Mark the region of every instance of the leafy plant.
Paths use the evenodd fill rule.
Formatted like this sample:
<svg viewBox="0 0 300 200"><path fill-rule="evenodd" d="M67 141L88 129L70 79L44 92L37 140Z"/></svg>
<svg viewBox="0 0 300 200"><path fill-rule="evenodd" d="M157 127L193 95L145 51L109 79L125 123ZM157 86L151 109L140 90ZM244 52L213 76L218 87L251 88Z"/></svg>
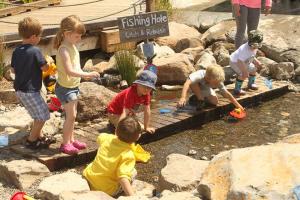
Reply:
<svg viewBox="0 0 300 200"><path fill-rule="evenodd" d="M155 10L159 11L162 10L166 10L169 16L172 16L174 14L174 10L172 6L172 5L169 0L155 0Z"/></svg>
<svg viewBox="0 0 300 200"><path fill-rule="evenodd" d="M34 1L35 0L22 0L23 3L30 3Z"/></svg>
<svg viewBox="0 0 300 200"><path fill-rule="evenodd" d="M122 78L122 79L127 81L128 85L130 85L134 82L136 78L136 74L137 64L136 58L132 52L131 52L123 50L116 52L115 55L116 65L119 72Z"/></svg>
<svg viewBox="0 0 300 200"><path fill-rule="evenodd" d="M4 75L4 66L5 68L4 54L6 50L6 47L4 43L4 38L2 37L0 37L0 79L1 81Z"/></svg>

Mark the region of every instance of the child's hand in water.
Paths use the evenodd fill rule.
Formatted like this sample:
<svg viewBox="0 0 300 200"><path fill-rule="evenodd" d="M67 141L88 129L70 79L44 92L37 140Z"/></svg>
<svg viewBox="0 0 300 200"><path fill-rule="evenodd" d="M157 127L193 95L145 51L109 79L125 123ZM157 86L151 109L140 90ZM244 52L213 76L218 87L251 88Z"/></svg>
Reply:
<svg viewBox="0 0 300 200"><path fill-rule="evenodd" d="M177 104L177 107L181 108L179 107L184 107L186 103L186 98L180 98L180 99Z"/></svg>

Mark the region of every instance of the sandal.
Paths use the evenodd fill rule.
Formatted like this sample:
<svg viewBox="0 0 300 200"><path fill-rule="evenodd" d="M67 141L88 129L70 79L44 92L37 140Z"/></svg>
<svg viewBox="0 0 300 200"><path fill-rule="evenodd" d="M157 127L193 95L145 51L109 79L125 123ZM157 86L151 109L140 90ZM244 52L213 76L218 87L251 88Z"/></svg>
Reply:
<svg viewBox="0 0 300 200"><path fill-rule="evenodd" d="M50 145L56 142L56 139L51 137L47 137L43 136L45 137L39 138L38 139L34 141L30 141L27 139L26 138L25 145L26 147L30 149L34 150L42 148L49 148Z"/></svg>

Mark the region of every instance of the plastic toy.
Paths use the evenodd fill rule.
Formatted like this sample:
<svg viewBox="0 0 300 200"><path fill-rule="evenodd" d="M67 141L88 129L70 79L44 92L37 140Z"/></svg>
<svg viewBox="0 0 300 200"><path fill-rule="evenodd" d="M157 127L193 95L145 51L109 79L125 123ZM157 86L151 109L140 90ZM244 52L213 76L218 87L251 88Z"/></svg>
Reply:
<svg viewBox="0 0 300 200"><path fill-rule="evenodd" d="M49 56L45 56L45 59L49 62L47 63L51 63L47 71L43 71L42 76L43 82L46 87L48 91L53 92L54 92L54 86L56 82L56 78L55 76L57 69L56 65L54 63L53 59Z"/></svg>
<svg viewBox="0 0 300 200"><path fill-rule="evenodd" d="M48 107L50 111L58 111L62 109L61 107L61 103L58 98L54 97L50 97L50 103L48 103Z"/></svg>
<svg viewBox="0 0 300 200"><path fill-rule="evenodd" d="M133 148L134 156L135 154L136 161L145 162L145 163L149 161L148 160L151 158L151 154L143 149L139 144L136 144Z"/></svg>
<svg viewBox="0 0 300 200"><path fill-rule="evenodd" d="M241 110L240 108L238 108L234 109L234 110L230 112L230 116L231 116L237 119L242 119L246 117L246 112Z"/></svg>
<svg viewBox="0 0 300 200"><path fill-rule="evenodd" d="M173 112L172 111L172 110L165 108L161 108L163 109L159 109L159 113L161 114L165 114Z"/></svg>
<svg viewBox="0 0 300 200"><path fill-rule="evenodd" d="M35 200L33 198L29 196L24 192L16 192L11 198L10 200Z"/></svg>

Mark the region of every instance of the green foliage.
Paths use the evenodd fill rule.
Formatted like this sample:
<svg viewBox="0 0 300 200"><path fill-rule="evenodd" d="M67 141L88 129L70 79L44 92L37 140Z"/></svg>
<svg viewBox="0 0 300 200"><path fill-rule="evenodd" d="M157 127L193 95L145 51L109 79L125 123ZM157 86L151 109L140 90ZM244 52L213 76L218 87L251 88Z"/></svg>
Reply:
<svg viewBox="0 0 300 200"><path fill-rule="evenodd" d="M0 80L2 80L4 73L5 62L4 61L4 55L6 48L6 47L4 43L4 39L0 37Z"/></svg>
<svg viewBox="0 0 300 200"><path fill-rule="evenodd" d="M137 64L136 58L132 52L122 50L115 53L115 56L117 68L122 78L122 79L127 81L128 85L130 85L134 82L136 78L136 74Z"/></svg>
<svg viewBox="0 0 300 200"><path fill-rule="evenodd" d="M7 2L4 0L0 0L0 9L3 8L7 7L6 6L6 5L2 3Z"/></svg>
<svg viewBox="0 0 300 200"><path fill-rule="evenodd" d="M162 10L166 10L169 16L172 16L174 14L174 10L172 6L172 5L169 0L156 0L155 3L155 10L158 11Z"/></svg>
<svg viewBox="0 0 300 200"><path fill-rule="evenodd" d="M22 0L23 3L30 3L34 1L35 0Z"/></svg>

